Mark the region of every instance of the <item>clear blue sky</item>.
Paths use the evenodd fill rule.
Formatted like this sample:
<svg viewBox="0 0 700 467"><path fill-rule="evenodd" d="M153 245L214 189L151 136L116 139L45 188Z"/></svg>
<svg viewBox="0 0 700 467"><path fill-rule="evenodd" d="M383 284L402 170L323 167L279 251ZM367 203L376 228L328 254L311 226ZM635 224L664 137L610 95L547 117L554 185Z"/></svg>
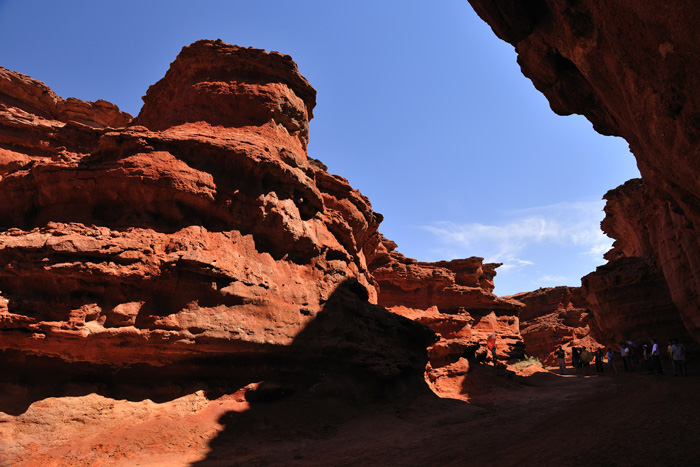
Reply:
<svg viewBox="0 0 700 467"><path fill-rule="evenodd" d="M0 0L0 65L43 81L61 96L90 100L105 99L136 116L147 88L161 78L182 47L202 38L222 39L228 43L279 51L291 55L302 73L318 91L318 102L311 125L309 155L324 162L332 173L340 174L370 199L375 210L385 215L380 231L398 243L400 252L425 262L482 255L487 261L504 262L496 278L496 294L504 295L555 285L580 285L580 278L603 263L602 254L612 242L599 231L604 192L639 174L624 140L598 135L582 116L558 117L550 109L546 100L520 72L513 48L495 37L490 28L477 17L466 0L415 1L407 0L359 0L339 2L325 0L157 1L54 1Z"/></svg>

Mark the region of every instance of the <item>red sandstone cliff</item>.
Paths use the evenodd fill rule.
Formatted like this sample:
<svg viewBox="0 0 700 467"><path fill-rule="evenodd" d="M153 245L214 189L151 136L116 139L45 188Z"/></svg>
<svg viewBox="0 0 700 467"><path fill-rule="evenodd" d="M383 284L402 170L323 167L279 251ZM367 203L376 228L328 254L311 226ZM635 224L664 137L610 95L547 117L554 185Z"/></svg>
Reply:
<svg viewBox="0 0 700 467"><path fill-rule="evenodd" d="M561 0L504 1L469 0L473 7L499 37L515 46L522 71L548 99L553 110L560 115L581 114L587 117L599 133L624 137L637 160L645 187L643 192L624 189L624 196L644 196L629 202L643 208L644 212L629 211L632 220L619 222L615 228L618 241L626 244L625 248L617 247L617 255L598 276L588 277L587 286L596 315L601 310L602 327L609 333L625 319L620 310L609 310L622 300L635 301L634 318L645 322L645 330L637 329L629 332L657 334L653 327L658 311L665 317L676 308L685 327L696 342L700 340L700 247L698 232L700 225L700 191L697 180L700 175L700 93L700 63L697 59L697 45L700 41L700 6L692 2L599 2L592 0L572 2ZM668 289L670 303L664 299L647 306L645 296L610 295L616 281L624 284L631 294L635 283L645 283L661 295ZM640 236L622 225L632 226L645 217ZM644 256L632 248L640 238L645 242Z"/></svg>
<svg viewBox="0 0 700 467"><path fill-rule="evenodd" d="M557 365L555 351L560 344L570 358L572 346L587 346L590 350L601 344L592 337L598 334L592 314L587 308L588 305L580 289L576 287L556 287L540 289L530 292L517 294L509 298L520 301L525 305L520 311L519 315L521 332L526 348L526 353L530 356L535 356L544 363L551 365Z"/></svg>
<svg viewBox="0 0 700 467"><path fill-rule="evenodd" d="M615 239L613 247L605 256L608 262L582 279L582 289L590 307L596 310L597 336L599 340L614 343L626 340L641 341L655 337L663 341L673 337L687 343L690 339L678 309L672 298L663 270L659 265L658 247L678 249L678 245L672 245L678 222L683 222L683 216L673 212L670 205L663 203L650 194L647 185L638 178L606 193L606 216L601 226L606 234Z"/></svg>
<svg viewBox="0 0 700 467"><path fill-rule="evenodd" d="M169 389L156 389L163 380L182 387L169 396L187 393L187 386L235 366L236 374L226 385L229 390L272 378L259 392L286 392L285 385L324 388L332 380L346 381L339 386L356 395L363 385L388 390L397 380L419 392L429 352L428 378L437 392L456 377L462 385L470 361L490 360L485 350L488 335L498 334L497 354L502 361L523 355L517 317L521 304L492 294L496 266L477 258L424 264L405 258L377 230L382 217L344 178L327 173L322 163L307 157L308 125L315 103L315 92L288 56L202 40L184 48L162 80L149 88L141 114L133 120L110 103L63 100L38 81L4 69L0 107L0 355L11 376L32 379L26 368L58 370L54 380L24 393L8 378L6 407L20 407L81 377L102 386L102 393L117 396L154 391L167 399ZM134 382L119 393L104 378L105 371Z"/></svg>
<svg viewBox="0 0 700 467"><path fill-rule="evenodd" d="M427 359L425 348L434 337L427 328L380 308L366 260L380 242L377 229L382 217L373 211L368 199L305 153L315 93L289 56L212 41L199 41L183 49L164 78L149 89L140 115L134 121L111 104L58 99L44 84L3 68L0 81L0 349L5 367L22 374L23 362L45 369L60 369L59 385L79 375L100 379L106 372L124 371L138 378L174 377L180 369L212 367L210 376L236 367L234 379L242 386L272 373L272 378L298 384L313 367L317 379L341 374L388 389L394 380L421 381ZM24 393L25 404L40 395Z"/></svg>
<svg viewBox="0 0 700 467"><path fill-rule="evenodd" d="M117 106L103 100L99 100L95 102L87 102L72 98L64 99L58 96L43 83L20 73L13 72L0 66L0 103L2 111L12 111L31 119L36 117L50 121L57 121L65 123L73 122L96 128L113 127L122 127L126 125L132 120L132 116L119 110ZM17 111L27 112L23 114Z"/></svg>
<svg viewBox="0 0 700 467"><path fill-rule="evenodd" d="M483 258L474 257L466 259L426 263L407 258L396 250L397 244L384 238L377 249L369 266L377 285L379 304L396 313L428 326L437 334L439 340L429 347L430 361L426 371L426 379L436 393L446 397L462 398L469 397L465 380L471 362L493 361L487 350L487 339L492 335L497 336L496 351L498 360L508 360L523 357L524 346L519 327L517 312L523 305L519 301L498 297L493 294L495 270L500 264L483 264Z"/></svg>
<svg viewBox="0 0 700 467"><path fill-rule="evenodd" d="M96 439L117 434L132 443L141 435L162 443L153 429L164 416L185 420L189 427L166 436L185 437L188 448L163 448L165 453L203 453L230 416L261 409L259 403L274 400L315 407L312 417L327 421L327 405L379 402L396 407L422 394L433 401L425 381L441 396L469 399L469 363L487 361L486 340L491 333L498 335L497 354L501 361L521 356L523 348L516 315L521 304L492 294L496 266L477 258L425 264L404 257L377 232L382 216L374 212L368 199L307 155L308 127L316 94L287 55L201 40L183 49L163 79L149 88L143 109L135 120L109 103L60 99L41 82L4 69L0 70L0 360L0 448L0 462L48 463L69 458L74 449L101 461L90 438L78 448L73 441L90 431ZM79 426L65 426L64 439L55 439L43 428L80 403L84 405ZM146 412L141 432L130 432L131 409ZM23 434L17 442L5 442L20 430ZM67 404L65 395L79 399ZM103 413L111 414L105 426Z"/></svg>

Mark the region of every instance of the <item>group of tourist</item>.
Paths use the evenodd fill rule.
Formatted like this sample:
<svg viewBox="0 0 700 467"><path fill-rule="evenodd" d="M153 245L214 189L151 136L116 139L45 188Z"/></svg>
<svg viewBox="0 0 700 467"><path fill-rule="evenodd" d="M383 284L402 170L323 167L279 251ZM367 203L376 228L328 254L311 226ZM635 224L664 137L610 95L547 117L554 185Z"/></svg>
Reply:
<svg viewBox="0 0 700 467"><path fill-rule="evenodd" d="M656 373L663 375L664 371L661 361L662 351L656 339L651 339L650 342L638 344L631 341L620 342L618 351L621 356L625 372L631 372L640 367L648 370L650 374ZM591 362L594 362L596 374L604 374L605 363L613 373L617 373L616 353L612 347L604 349L599 346L590 350L585 346L572 346L571 351L571 359L572 365L577 375L584 374L589 376ZM687 372L685 346L674 338L669 340L666 352L671 362L674 375L686 376ZM564 348L560 345L555 352L559 366L560 374L567 375L566 354Z"/></svg>

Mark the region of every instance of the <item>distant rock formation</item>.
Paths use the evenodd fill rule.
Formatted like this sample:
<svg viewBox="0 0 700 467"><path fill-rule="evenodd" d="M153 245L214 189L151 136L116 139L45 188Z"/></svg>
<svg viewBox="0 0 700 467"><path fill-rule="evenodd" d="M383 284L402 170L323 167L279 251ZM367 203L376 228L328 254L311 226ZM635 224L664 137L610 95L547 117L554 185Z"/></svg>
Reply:
<svg viewBox="0 0 700 467"><path fill-rule="evenodd" d="M689 334L696 342L700 341L700 243L700 188L697 181L700 174L700 64L698 58L700 6L693 2L600 2L589 0L572 2L561 0L503 1L469 0L475 10L492 28L497 36L515 46L522 71L547 98L553 110L560 115L583 114L600 134L622 136L635 156L645 187L631 194L628 186L624 196L641 195L637 205L649 211L642 213L628 213L634 218L647 217L640 231L616 230L618 241L627 245L616 249L619 254L601 274L628 284L640 281L662 292L664 281L671 300ZM612 283L599 275L588 279L587 288L596 305L595 298L610 293ZM654 301L644 312L650 316L641 318L637 312L633 318L653 323L660 303ZM645 256L631 250L638 238L645 241ZM602 310L608 332L613 319L610 310ZM666 321L670 303L666 305L661 320ZM618 321L624 319L622 310L616 310ZM649 327L648 333L666 332ZM636 301L631 295L622 300ZM602 287L599 293L592 289Z"/></svg>
<svg viewBox="0 0 700 467"><path fill-rule="evenodd" d="M590 349L601 344L592 336L597 334L592 313L587 308L587 303L579 287L559 287L539 289L535 291L517 294L508 298L517 300L526 305L519 311L520 329L526 348L527 355L536 357L548 365L557 365L557 359L555 352L558 346L562 345L570 361L571 347L576 346L586 346Z"/></svg>
<svg viewBox="0 0 700 467"><path fill-rule="evenodd" d="M377 284L378 303L395 313L426 325L438 335L439 340L429 347L430 360L425 377L435 392L448 397L459 397L460 393L453 390L467 374L470 362L493 362L487 346L487 341L491 335L496 337L496 359L505 361L524 357L524 344L519 330L518 311L523 305L519 301L498 297L493 293L495 270L500 264L483 264L483 258L475 257L466 259L431 263L419 262L396 251L397 246L393 241L383 238L369 266Z"/></svg>

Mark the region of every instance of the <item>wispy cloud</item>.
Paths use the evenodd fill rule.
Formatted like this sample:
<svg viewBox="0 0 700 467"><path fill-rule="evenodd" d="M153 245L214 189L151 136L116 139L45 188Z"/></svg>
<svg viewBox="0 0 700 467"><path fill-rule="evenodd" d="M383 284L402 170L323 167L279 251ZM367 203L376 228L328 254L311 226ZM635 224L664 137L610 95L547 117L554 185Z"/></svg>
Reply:
<svg viewBox="0 0 700 467"><path fill-rule="evenodd" d="M437 236L446 249L452 252L452 256L484 256L487 262L500 262L505 264L499 269L501 273L538 264L536 258L528 256L527 252L531 247L551 245L574 248L579 256L587 256L597 259L602 259L602 254L610 248L612 241L600 231L600 222L603 217L603 200L593 202L568 202L506 213L504 222L489 225L477 223L461 224L444 222L422 227ZM545 283L564 277L543 276Z"/></svg>
<svg viewBox="0 0 700 467"><path fill-rule="evenodd" d="M567 277L558 275L552 275L546 274L536 278L536 280L532 282L537 285L552 286L561 284L567 280Z"/></svg>

